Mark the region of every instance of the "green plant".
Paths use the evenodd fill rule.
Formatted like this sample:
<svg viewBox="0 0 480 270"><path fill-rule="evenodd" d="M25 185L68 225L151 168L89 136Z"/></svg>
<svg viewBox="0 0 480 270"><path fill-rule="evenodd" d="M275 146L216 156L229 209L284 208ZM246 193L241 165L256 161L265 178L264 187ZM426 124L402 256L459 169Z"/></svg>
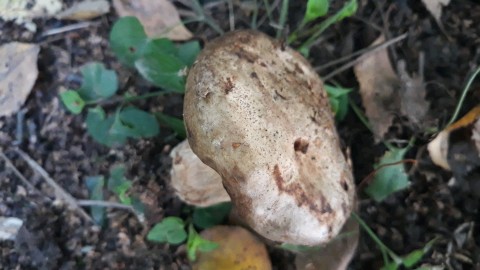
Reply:
<svg viewBox="0 0 480 270"><path fill-rule="evenodd" d="M348 94L353 90L351 89L344 88L340 87L337 87L329 85L325 85L325 89L328 95L330 104L335 115L336 120L338 121L342 121L345 117L348 111Z"/></svg>
<svg viewBox="0 0 480 270"><path fill-rule="evenodd" d="M83 79L82 85L77 90L68 90L60 94L60 98L67 109L74 114L79 114L89 105L86 119L87 131L96 141L110 147L124 144L128 138L149 138L158 135L160 128L158 122L173 128L177 135L184 137L185 133L182 121L173 117L165 115L159 112L152 114L135 107L131 103L138 100L171 93L183 93L184 89L186 70L194 61L200 50L200 46L197 40L178 45L165 38L152 39L147 36L140 22L135 17L123 17L114 24L110 33L110 45L120 62L131 68L135 69L148 81L162 90L139 96L126 93L122 96L117 95L119 82L115 71L106 69L102 63L91 63L80 68ZM109 114L104 111L104 104L113 103L119 103L114 112Z"/></svg>
<svg viewBox="0 0 480 270"><path fill-rule="evenodd" d="M110 175L107 181L107 189L116 195L121 204L131 206L136 214L143 214L144 210L144 206L137 197L129 195L129 191L133 183L125 177L125 167L122 165L115 165L110 170ZM90 194L90 199L96 201L103 201L104 199L105 176L101 175L90 176L85 179L85 182ZM105 215L105 207L101 206L91 206L91 214L96 223L101 225L104 223Z"/></svg>

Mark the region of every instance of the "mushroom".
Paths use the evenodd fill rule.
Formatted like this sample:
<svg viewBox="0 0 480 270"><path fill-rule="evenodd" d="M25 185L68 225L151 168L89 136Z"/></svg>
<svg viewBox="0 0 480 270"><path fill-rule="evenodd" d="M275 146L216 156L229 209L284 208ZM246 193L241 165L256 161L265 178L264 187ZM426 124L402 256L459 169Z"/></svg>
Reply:
<svg viewBox="0 0 480 270"><path fill-rule="evenodd" d="M221 175L223 185L230 196L237 215L256 232L270 240L299 245L317 245L325 243L337 235L354 207L355 191L351 169L341 149L329 101L321 80L306 60L298 53L284 44L256 31L243 30L229 33L207 44L190 70L187 78L184 105L184 117L189 143L194 153L205 163Z"/></svg>

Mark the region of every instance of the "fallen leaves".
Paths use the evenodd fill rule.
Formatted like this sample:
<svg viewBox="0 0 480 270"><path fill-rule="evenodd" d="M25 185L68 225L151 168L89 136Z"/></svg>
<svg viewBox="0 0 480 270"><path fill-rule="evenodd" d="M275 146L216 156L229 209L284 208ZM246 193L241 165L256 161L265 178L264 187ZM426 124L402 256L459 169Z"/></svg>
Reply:
<svg viewBox="0 0 480 270"><path fill-rule="evenodd" d="M372 53L368 53L363 56L361 61L353 68L360 85L360 92L367 116L369 119L374 133L378 139L385 135L393 121L394 117L394 113L398 108L398 104L395 100L395 88L398 87L399 81L390 63L389 57L386 49ZM386 40L382 34L371 46L375 46L384 42Z"/></svg>
<svg viewBox="0 0 480 270"><path fill-rule="evenodd" d="M77 20L79 21L92 19L108 13L110 9L110 5L108 1L104 0L87 0L80 2L75 2L74 5L61 12L56 15L56 18L60 19Z"/></svg>
<svg viewBox="0 0 480 270"><path fill-rule="evenodd" d="M410 76L406 70L405 62L401 60L397 62L398 76L395 72L392 66L386 49L364 54L354 68L354 71L360 85L360 92L367 116L370 122L376 141L382 139L388 131L394 120L397 115L402 115L406 117L411 125L415 127L420 127L425 121L429 105L425 98L426 91L422 76ZM373 47L386 41L382 34L370 47ZM422 74L422 61L420 60L420 68L419 73Z"/></svg>
<svg viewBox="0 0 480 270"><path fill-rule="evenodd" d="M440 21L442 12L442 8L443 6L447 6L450 2L450 0L422 0L426 8L439 24L440 24Z"/></svg>
<svg viewBox="0 0 480 270"><path fill-rule="evenodd" d="M37 62L38 55L40 48L38 45L15 42L11 42L0 47L0 116L8 116L17 111L22 106L33 87L38 75Z"/></svg>
<svg viewBox="0 0 480 270"><path fill-rule="evenodd" d="M197 255L197 259L192 265L193 270L203 270L224 269L239 270L246 269L267 270L271 269L271 264L266 247L248 231L240 227L228 226L215 226L202 232L201 236L205 239L218 244L218 248L211 251L205 252L199 251Z"/></svg>
<svg viewBox="0 0 480 270"><path fill-rule="evenodd" d="M193 152L189 145L187 139L174 148L170 155L173 161L172 163L171 176L171 183L177 194L182 200L189 204L204 207L210 206L218 203L230 201L230 197L224 189L220 175L211 168L204 164Z"/></svg>
<svg viewBox="0 0 480 270"><path fill-rule="evenodd" d="M157 0L153 1L149 0L114 0L113 4L119 16L133 16L137 17L145 28L147 35L152 38L166 37L172 40L178 41L191 39L193 35L181 22L178 12L173 4L166 0Z"/></svg>

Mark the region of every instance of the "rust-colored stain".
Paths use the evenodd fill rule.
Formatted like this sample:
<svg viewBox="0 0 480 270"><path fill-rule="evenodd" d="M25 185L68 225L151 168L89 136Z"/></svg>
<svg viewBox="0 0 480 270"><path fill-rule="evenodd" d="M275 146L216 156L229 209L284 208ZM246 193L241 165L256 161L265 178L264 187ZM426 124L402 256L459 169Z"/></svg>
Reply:
<svg viewBox="0 0 480 270"><path fill-rule="evenodd" d="M234 86L234 85L231 78L229 77L228 76L225 83L224 81L224 90L225 94L227 94L233 90Z"/></svg>
<svg viewBox="0 0 480 270"><path fill-rule="evenodd" d="M301 153L306 154L308 149L309 143L307 140L301 138L297 138L294 143L294 148L295 152L303 152Z"/></svg>
<svg viewBox="0 0 480 270"><path fill-rule="evenodd" d="M320 195L320 203L323 207L321 209L309 198L303 189L300 184L295 182L285 186L284 180L281 174L278 164L275 164L273 172L273 176L277 186L280 192L284 192L289 194L294 197L299 207L305 206L316 216L321 220L321 214L332 213L333 211L329 203L328 203L323 195Z"/></svg>
<svg viewBox="0 0 480 270"><path fill-rule="evenodd" d="M241 146L242 143L232 143L232 148L235 149L236 149Z"/></svg>

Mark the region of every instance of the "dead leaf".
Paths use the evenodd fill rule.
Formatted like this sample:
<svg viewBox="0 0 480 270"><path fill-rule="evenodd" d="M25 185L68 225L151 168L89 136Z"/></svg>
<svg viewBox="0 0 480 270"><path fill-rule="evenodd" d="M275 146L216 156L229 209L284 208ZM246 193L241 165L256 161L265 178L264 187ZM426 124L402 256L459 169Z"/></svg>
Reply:
<svg viewBox="0 0 480 270"><path fill-rule="evenodd" d="M377 141L385 135L391 125L394 118L394 112L398 111L399 104L395 96L395 90L399 85L399 80L392 67L388 55L387 50L383 49L372 53L368 53L362 56L360 61L354 67L354 71L360 85L360 93L362 97L362 101ZM384 42L386 38L382 35L370 46L372 47Z"/></svg>
<svg viewBox="0 0 480 270"><path fill-rule="evenodd" d="M297 270L315 270L319 269L338 270L346 270L355 253L358 244L359 234L359 227L357 222L351 217L346 223L339 235L324 247L300 253L296 256L295 263Z"/></svg>
<svg viewBox="0 0 480 270"><path fill-rule="evenodd" d="M78 21L85 20L89 20L100 16L109 12L110 8L109 2L105 0L86 0L88 1L77 2L71 7L57 14L56 17L57 19L78 20Z"/></svg>
<svg viewBox="0 0 480 270"><path fill-rule="evenodd" d="M175 190L177 195L184 201L189 204L201 207L206 207L223 202L229 202L230 198L223 186L221 176L211 168L203 163L193 152L189 145L187 139L176 146L172 151L170 155L172 159L171 180L171 184Z"/></svg>
<svg viewBox="0 0 480 270"><path fill-rule="evenodd" d="M442 9L443 6L447 6L450 2L450 0L422 0L426 8L439 24L440 24L441 21Z"/></svg>
<svg viewBox="0 0 480 270"><path fill-rule="evenodd" d="M399 76L400 82L399 98L400 102L400 112L408 118L409 122L418 127L423 123L426 118L429 106L429 104L426 99L426 90L425 85L423 80L423 76L415 76L411 77L406 70L406 64L404 60L400 60L397 64L397 71ZM423 74L423 72L419 70L419 74Z"/></svg>
<svg viewBox="0 0 480 270"><path fill-rule="evenodd" d="M0 0L0 18L6 21L13 21L20 25L24 25L29 31L36 32L36 25L32 21L33 19L38 18L47 17L51 17L62 9L62 0Z"/></svg>
<svg viewBox="0 0 480 270"><path fill-rule="evenodd" d="M203 231L200 235L205 239L216 243L220 246L213 251L203 252L199 251L197 259L192 266L193 270L210 270L219 269L242 270L246 269L267 270L271 269L271 263L265 245L256 238L250 232L243 228L232 226L216 226Z"/></svg>
<svg viewBox="0 0 480 270"><path fill-rule="evenodd" d="M15 42L11 42L0 47L0 116L8 116L17 111L22 106L33 87L38 75L37 63L37 59L40 48L39 45Z"/></svg>
<svg viewBox="0 0 480 270"><path fill-rule="evenodd" d="M193 35L183 24L180 19L178 12L173 4L166 0L114 0L113 4L119 16L134 16L138 18L143 25L148 36L152 38L166 37L170 39L179 41L191 39Z"/></svg>

